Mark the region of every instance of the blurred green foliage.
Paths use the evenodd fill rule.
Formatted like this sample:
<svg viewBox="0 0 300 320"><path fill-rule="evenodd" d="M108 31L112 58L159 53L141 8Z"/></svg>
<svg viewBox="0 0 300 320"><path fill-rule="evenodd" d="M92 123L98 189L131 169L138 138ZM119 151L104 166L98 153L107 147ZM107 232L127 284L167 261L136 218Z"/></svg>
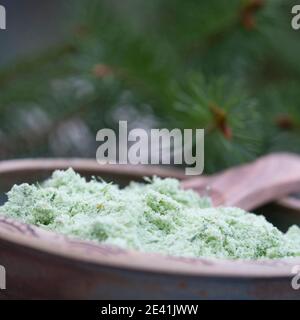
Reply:
<svg viewBox="0 0 300 320"><path fill-rule="evenodd" d="M96 148L95 133L102 127L117 127L117 120L129 120L132 126L180 128L206 128L205 169L208 174L253 159L260 155L273 151L300 151L300 93L298 89L300 84L300 33L291 28L291 10L294 0L217 0L203 1L155 0L149 1L127 0L120 1L76 0L65 2L72 14L69 23L70 31L64 42L38 55L0 70L0 155L2 159L29 156L77 156L94 157Z"/></svg>

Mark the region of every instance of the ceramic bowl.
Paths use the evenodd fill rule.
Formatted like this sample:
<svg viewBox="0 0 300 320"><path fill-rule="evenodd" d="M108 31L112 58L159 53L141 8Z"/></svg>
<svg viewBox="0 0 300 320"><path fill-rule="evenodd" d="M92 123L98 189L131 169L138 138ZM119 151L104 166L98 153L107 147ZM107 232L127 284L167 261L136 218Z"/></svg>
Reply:
<svg viewBox="0 0 300 320"><path fill-rule="evenodd" d="M300 291L292 288L293 269L300 264L300 258L292 259L253 261L233 261L217 259L192 259L144 253L121 249L117 247L98 244L92 242L76 240L29 225L2 217L0 219L0 264L6 268L6 290L0 290L0 298L5 299L273 299L300 299ZM71 168L86 176L95 175L124 185L133 180L140 180L145 176L157 175L164 177L170 176L183 179L184 175L179 171L157 167L125 166L101 166L92 160L41 159L37 160L19 160L0 162L0 188L2 192L8 191L14 183L41 181L49 176L53 170Z"/></svg>

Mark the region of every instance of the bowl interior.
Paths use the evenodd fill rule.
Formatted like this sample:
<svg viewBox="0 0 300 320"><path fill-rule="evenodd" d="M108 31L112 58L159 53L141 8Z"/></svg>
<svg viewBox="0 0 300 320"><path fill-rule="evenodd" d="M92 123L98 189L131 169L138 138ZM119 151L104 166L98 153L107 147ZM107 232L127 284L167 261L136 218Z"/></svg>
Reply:
<svg viewBox="0 0 300 320"><path fill-rule="evenodd" d="M12 220L0 216L0 242L13 246L25 246L48 255L50 260L52 256L58 255L66 259L75 259L81 263L89 263L147 271L164 273L189 274L205 276L258 277L290 277L292 267L296 264L300 264L300 258L274 260L246 261L233 261L217 259L171 257L158 254L148 254L84 241L72 239ZM21 160L17 161L9 161L0 163L0 189L2 193L8 191L13 184L25 182L32 183L47 179L55 169L66 169L70 167L84 176L100 176L105 180L114 182L124 186L130 181L142 181L145 176L175 177L180 179L184 178L180 172L167 169L148 167L130 166L100 166L92 160ZM2 202L6 198L2 196Z"/></svg>

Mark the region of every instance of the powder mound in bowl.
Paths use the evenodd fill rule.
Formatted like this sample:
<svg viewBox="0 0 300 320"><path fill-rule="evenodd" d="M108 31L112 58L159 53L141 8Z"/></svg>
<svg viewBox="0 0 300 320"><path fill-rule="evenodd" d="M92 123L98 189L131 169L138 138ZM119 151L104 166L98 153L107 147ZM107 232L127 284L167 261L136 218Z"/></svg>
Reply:
<svg viewBox="0 0 300 320"><path fill-rule="evenodd" d="M207 257L237 259L283 258L300 256L300 229L296 226L291 227L286 234L282 233L262 216L249 213L237 208L213 208L209 199L199 197L195 192L182 190L179 182L175 179L162 179L155 177L144 184L132 183L127 187L122 189L115 185L93 179L89 182L71 169L64 171L55 171L50 179L46 181L41 185L31 185L27 184L15 185L8 194L8 200L5 205L0 208L1 213L7 216L57 232L82 239L91 240L146 252L154 252L178 256L195 257Z"/></svg>

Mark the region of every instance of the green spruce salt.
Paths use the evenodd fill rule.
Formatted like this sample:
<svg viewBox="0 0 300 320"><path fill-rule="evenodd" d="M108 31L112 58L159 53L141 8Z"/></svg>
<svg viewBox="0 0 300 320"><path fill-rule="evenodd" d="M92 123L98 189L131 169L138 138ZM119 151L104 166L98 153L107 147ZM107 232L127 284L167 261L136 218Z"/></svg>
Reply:
<svg viewBox="0 0 300 320"><path fill-rule="evenodd" d="M278 258L300 256L300 229L294 225L285 235L263 217L248 213L238 208L212 208L209 199L200 197L192 191L181 190L178 180L172 179L163 179L156 178L144 184L133 183L124 189L120 189L115 185L93 180L88 182L82 177L70 169L66 171L55 171L51 178L41 185L31 185L27 184L15 185L8 194L8 201L0 210L4 214L10 217L54 231L78 238L91 240L146 252L157 252L176 256L257 259L262 258Z"/></svg>

